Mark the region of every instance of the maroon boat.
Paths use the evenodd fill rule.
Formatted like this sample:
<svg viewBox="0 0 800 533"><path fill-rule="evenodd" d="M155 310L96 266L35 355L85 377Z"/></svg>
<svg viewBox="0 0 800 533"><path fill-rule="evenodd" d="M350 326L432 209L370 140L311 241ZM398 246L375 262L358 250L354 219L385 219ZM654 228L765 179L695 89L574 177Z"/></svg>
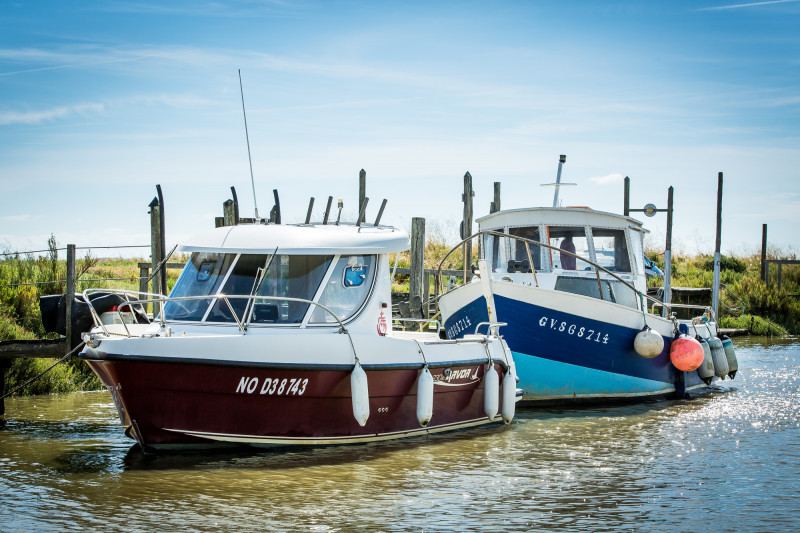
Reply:
<svg viewBox="0 0 800 533"><path fill-rule="evenodd" d="M517 397L515 366L509 350L497 333L498 324L485 324L481 331L458 340L442 340L436 330L393 331L391 312L389 254L408 249L408 235L394 228L382 226L304 224L300 225L251 224L219 228L191 239L179 249L190 257L169 297L119 292L127 301L108 310L93 307L94 289L83 292L96 326L83 336L87 344L80 353L110 390L126 432L147 451L229 445L320 445L377 441L511 421ZM150 303L157 311L154 321L144 320L134 311Z"/></svg>

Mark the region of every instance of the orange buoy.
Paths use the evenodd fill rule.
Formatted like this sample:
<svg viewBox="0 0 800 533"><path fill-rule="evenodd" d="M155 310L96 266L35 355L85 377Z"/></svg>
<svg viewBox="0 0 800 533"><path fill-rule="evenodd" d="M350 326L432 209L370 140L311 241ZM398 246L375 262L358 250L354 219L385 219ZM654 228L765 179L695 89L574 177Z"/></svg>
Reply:
<svg viewBox="0 0 800 533"><path fill-rule="evenodd" d="M681 334L671 343L670 350L670 358L672 363L678 370L685 371L693 371L700 367L704 360L704 351L702 345L695 339L685 334Z"/></svg>

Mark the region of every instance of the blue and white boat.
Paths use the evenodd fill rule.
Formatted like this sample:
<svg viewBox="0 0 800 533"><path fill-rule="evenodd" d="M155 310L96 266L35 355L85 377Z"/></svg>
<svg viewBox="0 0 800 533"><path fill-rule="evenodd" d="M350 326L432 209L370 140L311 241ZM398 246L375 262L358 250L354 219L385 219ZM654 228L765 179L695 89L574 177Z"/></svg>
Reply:
<svg viewBox="0 0 800 533"><path fill-rule="evenodd" d="M448 338L458 339L490 324L502 323L501 332L512 351L523 394L522 402L558 403L579 400L592 402L666 396L706 387L714 379L736 373L728 368L715 368L711 362L725 358L713 317L709 320L710 310L694 320L679 320L672 316L663 318L653 299L646 295L646 272L642 239L647 232L640 221L622 215L575 207L542 207L500 211L478 219L479 262L474 280L440 295L438 304ZM678 370L671 361L670 346L681 332L704 339L706 356L699 369L686 372ZM641 356L633 344L643 330L658 347ZM714 358L710 357L708 347L714 348Z"/></svg>

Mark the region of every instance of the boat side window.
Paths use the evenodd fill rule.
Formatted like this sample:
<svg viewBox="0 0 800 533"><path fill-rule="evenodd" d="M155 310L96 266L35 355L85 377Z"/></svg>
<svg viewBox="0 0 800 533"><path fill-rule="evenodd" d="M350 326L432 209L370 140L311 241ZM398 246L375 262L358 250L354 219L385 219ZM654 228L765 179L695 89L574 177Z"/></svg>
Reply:
<svg viewBox="0 0 800 533"><path fill-rule="evenodd" d="M509 234L512 235L540 242L540 235L539 226L521 227L509 228ZM511 239L512 260L518 263L530 261L527 253L525 242L519 240ZM541 258L540 247L529 242L530 256L537 270L541 270ZM509 262L509 272L513 271L514 266Z"/></svg>
<svg viewBox="0 0 800 533"><path fill-rule="evenodd" d="M631 272L631 267L624 229L616 229L592 228L593 239L597 263L610 271L623 272Z"/></svg>
<svg viewBox="0 0 800 533"><path fill-rule="evenodd" d="M352 317L363 305L372 288L376 264L376 258L372 255L366 256L341 256L335 265L332 272L318 301L335 313L340 320L344 321ZM314 324L327 323L336 323L334 317L324 309L316 307L311 316L310 323Z"/></svg>
<svg viewBox="0 0 800 533"><path fill-rule="evenodd" d="M593 277L589 278L569 276L559 276L556 281L555 286L555 290L601 299L600 288L602 285L602 299L608 301L636 309L638 308L638 304L636 293L629 287L620 281L603 279L599 285L597 278Z"/></svg>
<svg viewBox="0 0 800 533"><path fill-rule="evenodd" d="M588 242L586 235L585 227L550 226L548 228L549 244L554 247L586 258L590 257ZM586 262L565 253L550 249L553 269L576 270L590 270L593 268Z"/></svg>
<svg viewBox="0 0 800 533"><path fill-rule="evenodd" d="M216 294L229 268L236 258L236 254L227 254L195 252L191 256L180 276L170 295L171 298L204 296ZM165 319L174 320L201 321L212 301L211 299L194 299L192 300L175 300L167 302L164 307Z"/></svg>

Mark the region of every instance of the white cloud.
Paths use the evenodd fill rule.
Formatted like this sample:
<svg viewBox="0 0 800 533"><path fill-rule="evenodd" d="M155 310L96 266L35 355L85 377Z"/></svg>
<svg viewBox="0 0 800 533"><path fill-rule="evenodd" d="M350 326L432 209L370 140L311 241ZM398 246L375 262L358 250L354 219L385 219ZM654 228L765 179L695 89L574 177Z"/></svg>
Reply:
<svg viewBox="0 0 800 533"><path fill-rule="evenodd" d="M799 0L767 0L767 1L747 3L741 4L735 4L703 8L699 9L699 11L707 11L724 10L733 9L754 7L758 7L768 5L778 4L789 3L797 2Z"/></svg>
<svg viewBox="0 0 800 533"><path fill-rule="evenodd" d="M101 113L105 110L103 104L95 103L89 103L70 106L62 106L44 110L38 111L19 112L13 111L0 112L0 126L4 125L19 124L33 124L60 119L77 114L81 115Z"/></svg>
<svg viewBox="0 0 800 533"><path fill-rule="evenodd" d="M623 181L624 176L620 173L614 173L604 176L590 177L589 181L602 185L613 184L618 183Z"/></svg>

